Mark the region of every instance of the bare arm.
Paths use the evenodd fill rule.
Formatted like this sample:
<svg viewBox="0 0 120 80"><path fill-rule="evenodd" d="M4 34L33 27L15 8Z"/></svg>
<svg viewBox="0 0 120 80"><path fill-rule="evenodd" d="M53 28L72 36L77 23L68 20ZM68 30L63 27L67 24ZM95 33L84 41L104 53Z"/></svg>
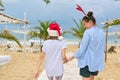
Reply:
<svg viewBox="0 0 120 80"><path fill-rule="evenodd" d="M62 57L63 63L66 63L67 62L66 53L66 48L62 49Z"/></svg>
<svg viewBox="0 0 120 80"><path fill-rule="evenodd" d="M37 78L38 78L39 74L39 70L40 66L42 63L44 59L45 53L46 52L42 52L39 58L36 70L34 74L34 77Z"/></svg>

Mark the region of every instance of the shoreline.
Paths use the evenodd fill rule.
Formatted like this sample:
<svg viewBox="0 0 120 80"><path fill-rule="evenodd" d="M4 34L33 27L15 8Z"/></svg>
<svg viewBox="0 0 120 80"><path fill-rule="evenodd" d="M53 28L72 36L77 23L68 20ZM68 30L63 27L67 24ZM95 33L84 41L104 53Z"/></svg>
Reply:
<svg viewBox="0 0 120 80"><path fill-rule="evenodd" d="M112 40L108 39L108 44L107 42L108 46L120 46L120 42L119 39L120 41L120 37L118 40ZM79 42L81 41L77 40L72 41L74 40L64 40L67 44L68 46L75 45L79 45ZM4 46L9 44L13 45L17 45L14 41L10 41L4 40L6 41L0 41L0 46ZM40 45L40 41L41 40L28 40L30 41L26 41L26 46L30 46L31 42L32 42L36 45ZM23 45L24 45L24 41L22 40L19 42ZM42 45L43 43L43 41L41 41Z"/></svg>

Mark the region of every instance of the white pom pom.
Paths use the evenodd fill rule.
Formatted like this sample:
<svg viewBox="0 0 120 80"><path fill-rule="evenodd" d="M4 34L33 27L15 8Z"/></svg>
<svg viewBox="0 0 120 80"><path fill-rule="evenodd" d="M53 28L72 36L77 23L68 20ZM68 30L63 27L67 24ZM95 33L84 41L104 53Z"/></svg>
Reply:
<svg viewBox="0 0 120 80"><path fill-rule="evenodd" d="M59 36L58 38L59 40L63 40L63 36Z"/></svg>

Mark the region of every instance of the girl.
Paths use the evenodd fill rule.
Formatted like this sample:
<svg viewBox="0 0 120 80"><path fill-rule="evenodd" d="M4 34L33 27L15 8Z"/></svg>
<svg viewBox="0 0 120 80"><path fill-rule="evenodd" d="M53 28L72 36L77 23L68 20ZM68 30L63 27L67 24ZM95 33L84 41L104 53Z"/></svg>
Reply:
<svg viewBox="0 0 120 80"><path fill-rule="evenodd" d="M62 31L59 25L55 22L51 23L47 31L48 31L49 37L49 39L44 42L42 50L42 53L39 60L36 72L34 76L35 76L36 79L39 75L39 68L45 56L45 69L49 80L53 80L55 76L55 80L62 80L63 73L64 71L63 67L63 63L67 62L65 53L66 51L66 43L62 40L61 40L62 38L61 33Z"/></svg>
<svg viewBox="0 0 120 80"><path fill-rule="evenodd" d="M104 69L104 57L105 41L105 35L103 31L97 28L96 23L96 21L94 17L93 16L93 12L89 11L87 15L83 17L82 21L86 30L84 33L83 38L81 43L80 48L74 55L67 59L70 61L74 59L75 58L79 59L78 60L78 66L80 69L80 75L82 76L82 80L94 80L94 76L97 76L98 72Z"/></svg>

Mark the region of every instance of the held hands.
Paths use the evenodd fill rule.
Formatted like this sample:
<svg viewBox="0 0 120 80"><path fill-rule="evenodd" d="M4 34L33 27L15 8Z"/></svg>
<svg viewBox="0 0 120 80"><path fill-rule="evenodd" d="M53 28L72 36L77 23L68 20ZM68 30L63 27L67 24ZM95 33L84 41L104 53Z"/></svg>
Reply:
<svg viewBox="0 0 120 80"><path fill-rule="evenodd" d="M63 60L63 63L66 63L73 60L75 58L72 56Z"/></svg>
<svg viewBox="0 0 120 80"><path fill-rule="evenodd" d="M64 60L63 58L63 63L67 63L68 61L66 57Z"/></svg>
<svg viewBox="0 0 120 80"><path fill-rule="evenodd" d="M71 61L75 58L72 56L66 59L69 61Z"/></svg>

